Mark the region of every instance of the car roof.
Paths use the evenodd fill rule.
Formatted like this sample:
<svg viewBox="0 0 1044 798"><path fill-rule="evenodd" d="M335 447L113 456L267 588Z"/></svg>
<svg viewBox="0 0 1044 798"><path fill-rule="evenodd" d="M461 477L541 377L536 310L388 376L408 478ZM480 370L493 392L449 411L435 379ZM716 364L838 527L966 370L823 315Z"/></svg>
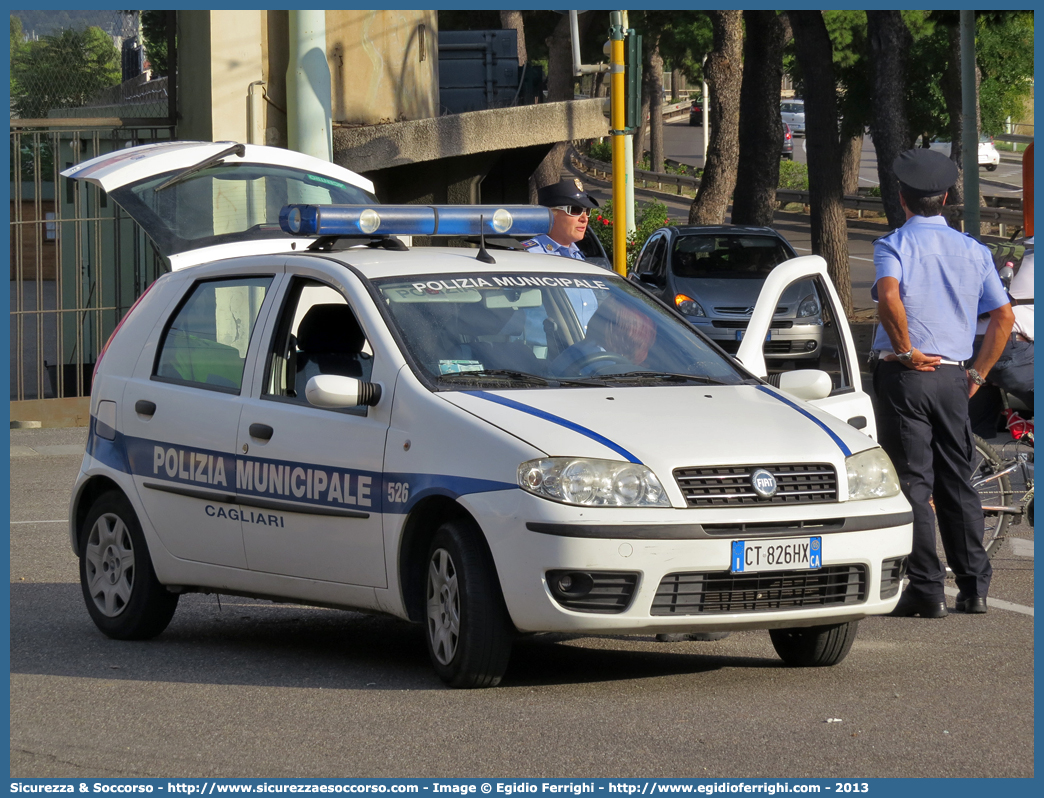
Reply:
<svg viewBox="0 0 1044 798"><path fill-rule="evenodd" d="M679 225L665 228L674 232L675 235L682 236L705 235L711 236L724 235L766 235L786 240L782 235L772 228L760 226L736 225Z"/></svg>
<svg viewBox="0 0 1044 798"><path fill-rule="evenodd" d="M299 253L322 257L355 269L366 278L375 279L414 275L436 277L449 274L545 274L549 272L567 274L584 274L603 279L616 275L599 266L559 256L508 250L494 250L490 252L496 262L492 264L476 259L480 249L434 246L428 247L412 247L404 251L358 246L332 252L307 252Z"/></svg>

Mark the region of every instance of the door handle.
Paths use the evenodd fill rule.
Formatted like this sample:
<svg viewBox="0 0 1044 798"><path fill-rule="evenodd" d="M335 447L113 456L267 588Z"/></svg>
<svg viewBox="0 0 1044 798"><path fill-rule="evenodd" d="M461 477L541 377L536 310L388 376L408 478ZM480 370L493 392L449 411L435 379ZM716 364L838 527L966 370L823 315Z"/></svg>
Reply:
<svg viewBox="0 0 1044 798"><path fill-rule="evenodd" d="M134 406L135 412L142 415L151 416L155 414L157 407L154 402L147 400L138 400Z"/></svg>
<svg viewBox="0 0 1044 798"><path fill-rule="evenodd" d="M273 428L269 425L258 423L252 423L249 427L249 433L251 437L267 442L272 436L274 432Z"/></svg>

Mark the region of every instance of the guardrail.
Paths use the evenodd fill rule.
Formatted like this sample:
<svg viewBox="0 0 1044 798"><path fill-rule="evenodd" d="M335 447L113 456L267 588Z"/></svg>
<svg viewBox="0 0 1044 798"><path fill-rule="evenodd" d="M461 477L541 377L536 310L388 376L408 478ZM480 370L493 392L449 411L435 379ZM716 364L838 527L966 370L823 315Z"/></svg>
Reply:
<svg viewBox="0 0 1044 798"><path fill-rule="evenodd" d="M700 181L695 176L657 172L635 169L634 174L635 185L663 191L665 186L673 187L680 196L683 188L697 189ZM980 222L999 224L999 236L1005 237L1008 227L1021 227L1024 222L1022 210L996 207L979 207ZM880 198L861 195L845 195L844 208L856 210L860 219L863 211L884 214L883 202ZM573 156L596 176L611 178L612 168L610 164L592 159L576 151ZM775 198L782 203L799 203L809 205L811 192L786 189L777 189ZM961 220L963 216L963 206L946 206L944 212L948 218Z"/></svg>

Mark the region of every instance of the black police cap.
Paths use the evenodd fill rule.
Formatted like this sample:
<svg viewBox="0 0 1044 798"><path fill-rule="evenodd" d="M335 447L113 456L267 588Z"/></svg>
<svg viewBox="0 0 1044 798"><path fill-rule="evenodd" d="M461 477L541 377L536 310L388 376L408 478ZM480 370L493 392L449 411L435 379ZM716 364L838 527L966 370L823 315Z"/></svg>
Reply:
<svg viewBox="0 0 1044 798"><path fill-rule="evenodd" d="M598 202L585 191L582 181L578 178L565 178L556 183L540 188L537 193L539 204L546 207L577 205L587 208L598 207Z"/></svg>
<svg viewBox="0 0 1044 798"><path fill-rule="evenodd" d="M907 193L922 197L936 196L947 192L956 182L958 175L958 168L950 158L939 152L923 148L913 148L902 153L893 161L892 169Z"/></svg>

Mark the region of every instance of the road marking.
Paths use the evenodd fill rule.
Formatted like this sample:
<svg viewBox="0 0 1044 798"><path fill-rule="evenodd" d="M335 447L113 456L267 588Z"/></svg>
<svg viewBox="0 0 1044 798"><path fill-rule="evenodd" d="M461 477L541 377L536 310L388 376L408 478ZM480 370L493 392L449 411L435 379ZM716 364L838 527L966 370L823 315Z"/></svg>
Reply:
<svg viewBox="0 0 1044 798"><path fill-rule="evenodd" d="M991 608L1002 609L1034 617L1034 608L1025 606L990 597L987 604ZM946 594L955 597L958 593L958 589L948 586L943 589Z"/></svg>
<svg viewBox="0 0 1044 798"><path fill-rule="evenodd" d="M1034 541L1020 538L1007 538L1008 542L1014 555L1033 558L1034 556Z"/></svg>
<svg viewBox="0 0 1044 798"><path fill-rule="evenodd" d="M873 262L873 259L859 256L851 256L850 254L849 259L852 260L857 260L869 262ZM812 252L811 248L795 247L793 248L797 251Z"/></svg>
<svg viewBox="0 0 1044 798"><path fill-rule="evenodd" d="M69 519L57 519L55 520L29 521L11 521L9 525L28 525L37 524L60 523L67 524Z"/></svg>

